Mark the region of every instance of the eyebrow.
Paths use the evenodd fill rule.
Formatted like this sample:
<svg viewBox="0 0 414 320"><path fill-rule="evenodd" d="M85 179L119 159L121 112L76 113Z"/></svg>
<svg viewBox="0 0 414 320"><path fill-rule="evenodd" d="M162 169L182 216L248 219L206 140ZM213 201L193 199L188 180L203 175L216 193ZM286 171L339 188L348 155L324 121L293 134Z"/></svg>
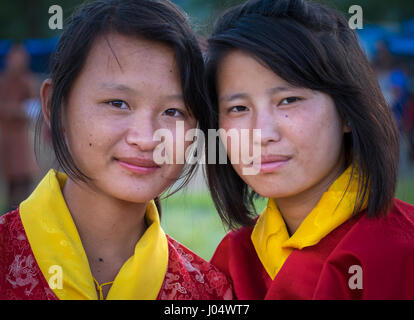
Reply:
<svg viewBox="0 0 414 320"><path fill-rule="evenodd" d="M248 94L244 93L238 93L234 94L227 95L220 97L219 101L225 101L229 102L238 99L243 99L248 97Z"/></svg>
<svg viewBox="0 0 414 320"><path fill-rule="evenodd" d="M139 93L139 91L126 85L114 83L101 83L99 87L102 89L108 90L116 90L136 95L140 94ZM183 101L184 99L183 95L179 93L175 93L175 94L166 95L165 98L169 100L176 100Z"/></svg>
<svg viewBox="0 0 414 320"><path fill-rule="evenodd" d="M278 93L281 92L288 91L294 89L294 87L292 86L287 85L285 86L279 86L272 88L268 89L266 92L271 95L272 94Z"/></svg>
<svg viewBox="0 0 414 320"><path fill-rule="evenodd" d="M170 94L172 95L168 95L164 97L167 98L169 100L175 100L184 101L184 98L182 94Z"/></svg>
<svg viewBox="0 0 414 320"><path fill-rule="evenodd" d="M221 97L220 97L219 101L225 101L230 102L234 100L241 99L245 99L249 97L250 96L246 93L236 93L234 94L225 95ZM278 86L266 90L266 93L269 95L275 94L281 92L290 90L294 88L295 87L289 86Z"/></svg>
<svg viewBox="0 0 414 320"><path fill-rule="evenodd" d="M99 87L102 89L107 89L116 90L135 94L139 93L134 89L128 86L122 84L110 83L101 83Z"/></svg>

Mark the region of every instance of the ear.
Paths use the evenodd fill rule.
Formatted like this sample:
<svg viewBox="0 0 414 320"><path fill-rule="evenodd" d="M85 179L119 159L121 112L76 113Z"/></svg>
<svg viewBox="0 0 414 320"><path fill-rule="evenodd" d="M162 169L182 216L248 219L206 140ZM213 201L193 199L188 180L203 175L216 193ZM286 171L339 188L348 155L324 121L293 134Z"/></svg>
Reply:
<svg viewBox="0 0 414 320"><path fill-rule="evenodd" d="M44 119L48 127L50 128L50 113L51 99L53 87L52 89L52 83L51 79L46 79L43 83L40 90L40 96L41 100L42 112Z"/></svg>

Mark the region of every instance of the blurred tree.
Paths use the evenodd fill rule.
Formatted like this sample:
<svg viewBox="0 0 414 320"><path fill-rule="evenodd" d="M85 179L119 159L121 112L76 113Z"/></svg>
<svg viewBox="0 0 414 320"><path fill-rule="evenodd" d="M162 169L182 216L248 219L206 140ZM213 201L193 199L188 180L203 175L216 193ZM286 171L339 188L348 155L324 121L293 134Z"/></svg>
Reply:
<svg viewBox="0 0 414 320"><path fill-rule="evenodd" d="M221 12L226 9L244 2L245 1L239 0L211 0L207 1L203 0L171 0L183 9L188 13L192 22L194 28L196 32L204 35L209 34L212 30L213 25L215 20L220 13Z"/></svg>
<svg viewBox="0 0 414 320"><path fill-rule="evenodd" d="M364 23L389 23L402 21L414 17L414 0L395 0L391 1L387 0L316 0L335 8L344 13L348 17L352 16L348 12L350 6L355 5L359 5L363 8ZM181 7L188 12L196 26L204 33L211 31L212 25L218 14L225 9L244 2L244 0L211 0L207 1L203 0L173 0Z"/></svg>
<svg viewBox="0 0 414 320"><path fill-rule="evenodd" d="M64 18L69 17L75 7L84 1L80 0L12 0L0 1L0 39L9 39L15 41L21 41L28 38L42 38L55 36L59 34L60 30L50 30L48 23L51 16L48 12L51 5L58 5L62 6Z"/></svg>
<svg viewBox="0 0 414 320"><path fill-rule="evenodd" d="M48 22L51 15L48 12L50 6L55 5L60 5L63 10L64 18L67 19L73 11L76 6L83 2L83 0L2 0L0 3L0 39L9 39L17 41L21 41L28 38L40 38L56 36L61 32L58 30L50 30L48 26ZM364 22L395 22L414 17L414 0L393 0L392 2L388 0L319 0L335 7L349 16L348 10L350 6L355 4L359 5L363 8L364 18ZM188 13L198 33L206 34L210 31L214 21L218 14L223 10L237 4L245 2L241 0L172 0Z"/></svg>
<svg viewBox="0 0 414 320"><path fill-rule="evenodd" d="M402 21L414 17L414 1L410 0L395 0L391 1L387 0L324 0L324 2L338 9L348 15L348 8L353 5L359 5L362 7L364 15L364 21L376 23L382 22L385 23L390 23Z"/></svg>

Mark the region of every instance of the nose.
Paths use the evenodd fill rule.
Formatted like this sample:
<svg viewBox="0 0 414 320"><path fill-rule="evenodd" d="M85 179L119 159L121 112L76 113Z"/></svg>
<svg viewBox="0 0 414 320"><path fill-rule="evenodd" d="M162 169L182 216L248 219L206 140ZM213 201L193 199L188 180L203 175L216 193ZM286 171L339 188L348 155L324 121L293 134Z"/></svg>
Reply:
<svg viewBox="0 0 414 320"><path fill-rule="evenodd" d="M257 110L255 118L254 128L259 129L261 134L260 139L262 146L266 146L270 143L280 141L281 137L277 114L277 111L274 110L274 106L268 106L270 107L258 108Z"/></svg>
<svg viewBox="0 0 414 320"><path fill-rule="evenodd" d="M153 135L157 127L155 122L150 115L145 115L141 113L141 114L131 118L128 124L128 127L125 136L126 143L129 145L137 148L144 152L147 151L152 151L155 149L159 142L153 139Z"/></svg>

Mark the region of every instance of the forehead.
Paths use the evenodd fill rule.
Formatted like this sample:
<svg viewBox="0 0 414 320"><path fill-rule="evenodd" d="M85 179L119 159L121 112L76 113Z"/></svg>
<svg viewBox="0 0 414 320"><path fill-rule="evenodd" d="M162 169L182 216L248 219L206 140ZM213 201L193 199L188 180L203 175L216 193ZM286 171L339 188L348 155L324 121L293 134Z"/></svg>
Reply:
<svg viewBox="0 0 414 320"><path fill-rule="evenodd" d="M217 89L219 97L219 102L231 101L240 98L246 98L250 96L262 95L271 96L276 93L296 90L307 90L303 88L296 87L289 83L279 76L263 62L256 57L240 50L233 50L225 55L219 63L217 73Z"/></svg>
<svg viewBox="0 0 414 320"><path fill-rule="evenodd" d="M262 62L257 58L240 50L232 50L224 56L218 64L217 75L218 88L225 89L223 88L238 86L245 87L247 81L250 83L250 87L256 83L259 79L261 83L266 82L270 85L275 83L275 82L289 86L289 84L275 73L263 62Z"/></svg>
<svg viewBox="0 0 414 320"><path fill-rule="evenodd" d="M158 77L170 80L178 80L178 68L176 62L174 51L171 47L166 44L149 40L143 38L126 36L115 33L111 33L106 35L98 37L94 42L87 57L82 73L99 78L107 76L114 77L118 76L129 77L144 77L148 78Z"/></svg>

